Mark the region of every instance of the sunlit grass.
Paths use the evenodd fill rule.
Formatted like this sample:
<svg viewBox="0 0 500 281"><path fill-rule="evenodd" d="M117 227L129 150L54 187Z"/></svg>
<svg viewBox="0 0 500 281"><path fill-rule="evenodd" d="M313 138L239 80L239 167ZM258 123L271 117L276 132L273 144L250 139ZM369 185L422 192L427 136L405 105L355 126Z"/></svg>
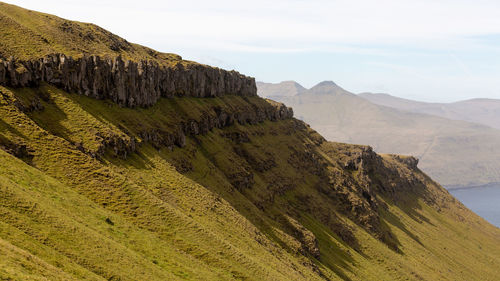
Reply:
<svg viewBox="0 0 500 281"><path fill-rule="evenodd" d="M405 177L417 177L427 183L426 194L437 202L428 202L417 193L399 194L400 201L380 195L389 208L380 210L381 219L399 244L399 251L395 251L339 210L340 204L318 191L321 178L297 160L297 152L312 151L325 158L330 170L338 173L336 180L345 182L360 181L363 176L360 171L346 172L339 166L347 152L356 153L360 147L340 144L316 146L321 137L293 120L246 125L237 124L202 135L187 137L186 147L163 147L157 149L140 139L139 131L157 129L173 132L180 121L200 118L201 114L209 114L215 105L231 112L266 106L266 101L256 98L227 97L202 99L188 98L161 99L155 106L147 109L122 108L114 104L64 92L45 85L38 89L0 89L0 142L26 145L30 157L20 160L0 150L0 253L7 258L0 261L0 275L17 280L34 279L75 279L170 280L174 279L223 280L239 279L262 280L319 280L318 269L327 278L358 280L494 280L499 275L500 261L499 231L457 203L448 194L417 171L411 171L390 155L383 156L384 165ZM98 136L136 137L139 143L136 151L124 159L115 156L108 148L99 161L78 149L76 144L81 142L88 152L102 145ZM321 254L317 259L302 253L300 237L286 220L288 215L315 234ZM23 113L11 102L16 99L27 104L38 92L48 93L50 99L41 102L45 110ZM231 183L231 176L244 171L252 172L254 185L238 191ZM334 232L336 226L351 229L360 246L356 250ZM232 133L247 134L249 142L236 143L226 136ZM326 225L327 217L337 217L339 226ZM177 171L183 165L189 168L182 174ZM416 202L407 207L404 202Z"/></svg>

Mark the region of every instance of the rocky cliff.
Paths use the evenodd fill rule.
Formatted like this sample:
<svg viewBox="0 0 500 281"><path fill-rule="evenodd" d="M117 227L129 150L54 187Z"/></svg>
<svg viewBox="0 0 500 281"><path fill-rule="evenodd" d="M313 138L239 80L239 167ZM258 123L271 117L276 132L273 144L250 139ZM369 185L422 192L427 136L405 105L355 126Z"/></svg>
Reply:
<svg viewBox="0 0 500 281"><path fill-rule="evenodd" d="M216 128L221 129L235 124L244 125L253 125L268 121L284 120L293 118L293 110L285 105L271 100L252 103L245 100L256 99L247 97L242 99L244 103L237 106L230 107L222 105L215 105L205 106L202 112L196 116L184 116L182 108L175 111L176 118L172 118L172 123L166 128L154 127L139 125L136 134L132 135L130 133L120 134L108 132L104 133L97 133L94 137L98 145L90 148L79 141L74 142L75 147L95 158L103 156L107 149L111 149L114 155L124 159L131 153L136 151L138 143L146 142L156 148L167 147L171 150L175 147L185 147L186 137L190 136L205 135ZM19 110L27 114L46 112L46 108L55 105L55 94L56 90L53 85L44 87L34 87L28 90L29 94L23 98L17 97L6 89L0 89L0 94L5 104L14 106ZM0 146L16 155L18 147L5 142L0 137Z"/></svg>
<svg viewBox="0 0 500 281"><path fill-rule="evenodd" d="M268 120L275 121L289 119L293 117L293 110L281 103L271 103L267 106L261 107L255 106L249 107L235 111L229 111L217 106L210 108L202 114L199 119L190 119L181 121L174 132L169 132L155 129L151 130L143 130L138 134L143 140L152 144L156 149L165 146L171 148L175 145L179 147L184 147L186 136L204 135L215 128L223 128L237 123L241 125L250 124L257 124Z"/></svg>
<svg viewBox="0 0 500 281"><path fill-rule="evenodd" d="M235 71L228 71L199 64L192 63L186 64L179 62L171 66L163 66L154 61L146 60L137 62L123 60L120 56L112 58L103 58L93 55L89 56L85 55L77 59L61 54L52 54L36 60L21 60L0 58L0 85L15 87L21 87L36 86L42 82L46 82L68 91L99 99L109 99L118 104L129 107L145 107L153 105L161 97L185 96L194 97L217 97L229 94L241 96L256 96L256 87L254 78L245 76Z"/></svg>

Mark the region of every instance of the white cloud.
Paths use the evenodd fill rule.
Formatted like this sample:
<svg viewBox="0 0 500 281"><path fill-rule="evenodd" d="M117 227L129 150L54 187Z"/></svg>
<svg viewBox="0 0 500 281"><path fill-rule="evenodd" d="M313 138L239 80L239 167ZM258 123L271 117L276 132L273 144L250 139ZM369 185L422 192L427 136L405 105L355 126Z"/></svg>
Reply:
<svg viewBox="0 0 500 281"><path fill-rule="evenodd" d="M298 42L307 42L311 47L318 43L325 45L339 43L371 44L382 43L405 44L412 42L424 45L429 44L434 45L455 38L500 33L500 6L497 1L471 1L457 0L432 1L386 0L370 1L366 0L334 1L317 0L313 1L288 0L266 1L261 0L249 1L232 1L224 0L202 1L147 1L95 1L54 0L36 1L31 0L17 1L8 2L78 20L95 22L139 42L160 40L173 41L197 38L190 43L199 45L202 41L216 41L223 45L232 47L236 50L247 49L251 51L302 50L292 46ZM217 48L221 46L210 44Z"/></svg>

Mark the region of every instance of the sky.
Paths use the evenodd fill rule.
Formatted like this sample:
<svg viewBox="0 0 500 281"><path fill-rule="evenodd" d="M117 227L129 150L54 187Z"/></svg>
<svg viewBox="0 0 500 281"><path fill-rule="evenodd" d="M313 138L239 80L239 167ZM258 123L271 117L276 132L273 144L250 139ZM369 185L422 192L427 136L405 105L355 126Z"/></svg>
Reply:
<svg viewBox="0 0 500 281"><path fill-rule="evenodd" d="M413 0L351 0L347 1L325 0L255 0L251 1L227 0L140 1L78 0L7 0L8 3L74 20L94 23L132 42L148 46L159 51L176 53L187 59L228 69L233 69L262 81L274 83L293 79L308 88L324 80L331 80L347 90L355 93L366 92L388 93L399 97L432 102L450 102L472 98L500 98L500 2L488 0Z"/></svg>

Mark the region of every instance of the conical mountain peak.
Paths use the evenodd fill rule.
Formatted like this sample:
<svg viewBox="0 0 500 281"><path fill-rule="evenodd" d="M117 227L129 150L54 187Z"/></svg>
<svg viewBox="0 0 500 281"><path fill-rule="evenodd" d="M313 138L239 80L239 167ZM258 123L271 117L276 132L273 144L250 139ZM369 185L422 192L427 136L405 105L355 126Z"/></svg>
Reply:
<svg viewBox="0 0 500 281"><path fill-rule="evenodd" d="M351 94L351 93L345 90L332 81L324 81L319 83L310 89L309 89L307 93L319 95L330 95L347 94Z"/></svg>

